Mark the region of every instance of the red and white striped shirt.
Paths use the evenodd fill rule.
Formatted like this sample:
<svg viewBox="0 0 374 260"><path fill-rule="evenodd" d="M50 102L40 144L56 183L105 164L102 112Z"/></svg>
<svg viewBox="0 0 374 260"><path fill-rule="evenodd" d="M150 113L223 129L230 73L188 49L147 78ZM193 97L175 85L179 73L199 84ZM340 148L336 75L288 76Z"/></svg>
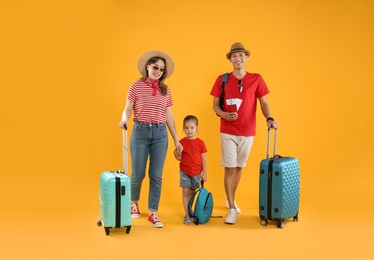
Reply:
<svg viewBox="0 0 374 260"><path fill-rule="evenodd" d="M137 81L132 84L128 92L127 99L133 103L134 103L134 119L141 122L152 123L166 123L166 108L172 106L173 104L170 88L167 88L167 94L163 96L158 88L155 96L152 95L154 89L143 81Z"/></svg>

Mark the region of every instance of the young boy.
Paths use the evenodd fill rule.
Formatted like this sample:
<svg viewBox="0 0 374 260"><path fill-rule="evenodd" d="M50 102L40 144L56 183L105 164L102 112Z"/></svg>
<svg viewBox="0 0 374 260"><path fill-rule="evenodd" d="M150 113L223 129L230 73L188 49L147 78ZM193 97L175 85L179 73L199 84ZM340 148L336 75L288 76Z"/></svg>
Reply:
<svg viewBox="0 0 374 260"><path fill-rule="evenodd" d="M188 207L189 201L197 188L200 186L201 178L205 183L207 180L207 169L206 154L207 150L204 142L196 136L197 131L198 127L198 120L194 115L189 115L184 118L183 125L183 129L186 135L180 142L183 146L183 150L181 154L178 154L176 150L174 151L174 155L177 160L180 161L180 186L182 189L182 199L185 212L184 223L187 224L191 224L191 220L189 216Z"/></svg>

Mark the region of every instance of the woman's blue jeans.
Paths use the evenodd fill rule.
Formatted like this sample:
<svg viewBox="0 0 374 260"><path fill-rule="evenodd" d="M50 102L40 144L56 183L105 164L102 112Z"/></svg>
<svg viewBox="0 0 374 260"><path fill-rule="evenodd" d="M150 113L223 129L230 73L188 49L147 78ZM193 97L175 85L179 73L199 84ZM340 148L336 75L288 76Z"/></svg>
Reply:
<svg viewBox="0 0 374 260"><path fill-rule="evenodd" d="M148 199L148 209L151 211L156 212L158 209L161 193L162 181L162 174L167 150L168 144L168 135L167 128L165 123L159 124L149 124L136 121L135 120L130 142L130 150L132 162L131 187L131 201L139 201L142 183L145 176L147 162L149 156L149 179L150 183Z"/></svg>

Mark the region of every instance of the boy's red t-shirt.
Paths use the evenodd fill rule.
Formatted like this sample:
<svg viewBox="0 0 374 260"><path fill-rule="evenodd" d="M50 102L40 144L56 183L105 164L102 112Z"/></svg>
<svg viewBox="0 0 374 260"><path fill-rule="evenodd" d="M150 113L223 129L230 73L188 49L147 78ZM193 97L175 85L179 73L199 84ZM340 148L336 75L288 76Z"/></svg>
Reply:
<svg viewBox="0 0 374 260"><path fill-rule="evenodd" d="M179 140L183 147L182 156L182 158L180 162L180 168L182 171L190 176L195 176L201 173L203 169L202 162L202 153L206 153L207 151L204 141L198 138L194 139L183 138L183 139Z"/></svg>

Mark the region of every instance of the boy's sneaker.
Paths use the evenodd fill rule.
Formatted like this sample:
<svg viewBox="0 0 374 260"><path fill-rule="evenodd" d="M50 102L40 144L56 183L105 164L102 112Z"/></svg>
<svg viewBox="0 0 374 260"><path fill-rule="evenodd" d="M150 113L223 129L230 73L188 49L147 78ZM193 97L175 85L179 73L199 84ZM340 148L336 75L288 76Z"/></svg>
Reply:
<svg viewBox="0 0 374 260"><path fill-rule="evenodd" d="M138 218L140 217L140 213L138 205L138 203L135 203L131 205L131 218Z"/></svg>
<svg viewBox="0 0 374 260"><path fill-rule="evenodd" d="M229 209L229 211L227 217L225 219L224 223L229 224L235 224L237 220L237 211L234 209Z"/></svg>
<svg viewBox="0 0 374 260"><path fill-rule="evenodd" d="M159 219L153 211L148 217L148 222L153 226L157 228L162 228L163 226L163 224Z"/></svg>
<svg viewBox="0 0 374 260"><path fill-rule="evenodd" d="M242 213L241 212L241 210L236 203L236 201L234 201L237 213L238 214ZM225 204L227 209L229 209L229 203L227 199Z"/></svg>

